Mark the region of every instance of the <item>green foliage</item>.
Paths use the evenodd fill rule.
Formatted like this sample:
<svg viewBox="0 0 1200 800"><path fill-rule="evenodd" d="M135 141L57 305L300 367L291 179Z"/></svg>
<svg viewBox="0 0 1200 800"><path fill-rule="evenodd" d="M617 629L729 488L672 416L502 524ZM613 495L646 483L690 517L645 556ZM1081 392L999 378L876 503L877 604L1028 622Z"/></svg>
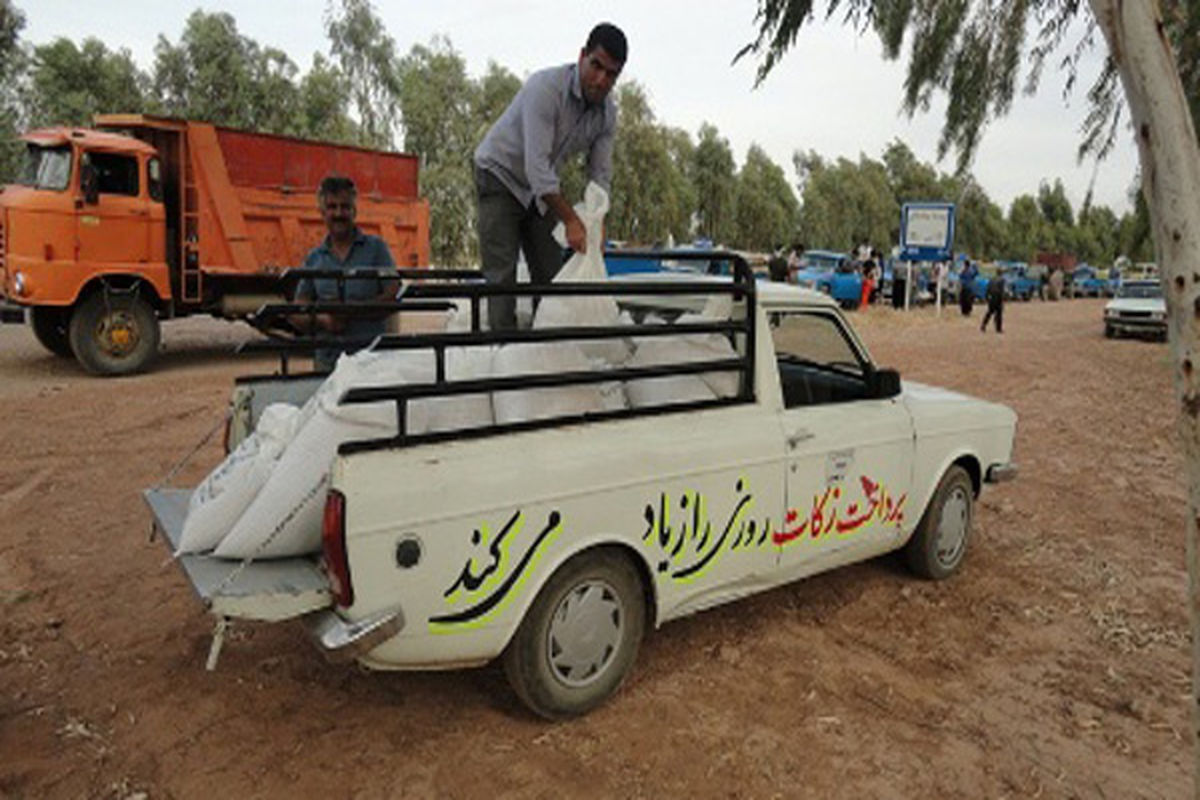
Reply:
<svg viewBox="0 0 1200 800"><path fill-rule="evenodd" d="M391 149L394 145L395 134L401 119L401 80L394 42L368 0L329 0L325 22L332 53L348 82L352 108L358 120L362 142L366 146Z"/></svg>
<svg viewBox="0 0 1200 800"><path fill-rule="evenodd" d="M657 123L643 89L633 81L618 87L618 131L614 149L612 209L607 218L608 236L643 244L662 243L669 236L679 239L689 236L691 215L695 205L695 194L687 173L691 159L691 145L684 133L685 145L681 143L679 133Z"/></svg>
<svg viewBox="0 0 1200 800"><path fill-rule="evenodd" d="M93 38L86 39L78 49L69 39L59 38L51 43L34 48L26 107L30 125L36 126L56 124L65 125L86 125L97 112L118 112L139 113L147 106L146 95L149 79L137 69L128 50L110 52L102 42Z"/></svg>
<svg viewBox="0 0 1200 800"><path fill-rule="evenodd" d="M734 205L737 187L736 164L728 141L720 136L718 129L709 123L703 123L700 129L698 142L694 150L691 169L697 200L698 234L716 242L723 242L732 240L735 231Z"/></svg>
<svg viewBox="0 0 1200 800"><path fill-rule="evenodd" d="M456 263L474 248L474 188L471 161L476 141L476 126L472 107L478 91L467 76L465 62L448 41L435 39L430 46L415 45L399 64L400 106L404 123L404 149L421 157L421 193L429 200L431 209L431 253L436 264Z"/></svg>
<svg viewBox="0 0 1200 800"><path fill-rule="evenodd" d="M312 65L301 81L299 88L297 128L301 136L316 139L351 144L359 142L358 129L348 116L349 92L348 82L338 69L318 53L313 56Z"/></svg>
<svg viewBox="0 0 1200 800"><path fill-rule="evenodd" d="M472 111L475 124L474 139L476 143L482 140L489 127L504 111L521 87L521 80L507 69L493 62L489 62L487 71L478 83Z"/></svg>
<svg viewBox="0 0 1200 800"><path fill-rule="evenodd" d="M1039 250L1047 249L1049 245L1049 232L1036 200L1032 195L1025 194L1015 198L1010 205L1008 216L1008 229L1007 246L1011 257L1021 260L1032 261Z"/></svg>
<svg viewBox="0 0 1200 800"><path fill-rule="evenodd" d="M20 31L24 28L25 18L21 11L12 4L12 0L0 0L0 182L9 182L16 176L21 162L23 149L16 137L23 122L21 118L21 106L18 89L20 77L24 69L25 57L20 45Z"/></svg>
<svg viewBox="0 0 1200 800"><path fill-rule="evenodd" d="M928 111L934 92L944 92L948 101L938 149L939 159L953 148L957 154L959 172L966 171L988 122L1010 110L1021 68L1028 24L1036 25L1028 62L1025 90L1035 91L1047 61L1061 48L1083 4L1075 0L1013 0L1001 3L982 0L826 0L824 15L828 19L841 9L845 19L860 31L873 30L880 37L886 58L897 59L905 39L910 43L904 102L905 112ZM759 33L736 57L752 55L760 59L757 74L760 84L794 43L800 28L815 17L813 0L760 0L754 21ZM1200 5L1194 0L1164 0L1161 4L1167 35L1172 44L1194 122L1200 127ZM1111 147L1120 123L1123 100L1111 58L1095 79L1088 93L1090 108L1079 153L1105 155ZM1095 22L1089 18L1082 34L1058 64L1066 71L1068 91L1076 83L1080 66L1097 41Z"/></svg>
<svg viewBox="0 0 1200 800"><path fill-rule="evenodd" d="M299 133L300 94L295 82L297 68L283 52L274 48L264 48L238 32L234 18L226 13L207 14L197 9L188 19L179 43L174 45L161 35L155 48L156 57L153 84L159 110L171 115L205 120L218 124L276 133Z"/></svg>
<svg viewBox="0 0 1200 800"><path fill-rule="evenodd" d="M735 241L737 247L762 251L771 250L794 240L796 231L798 204L782 169L772 161L760 147L752 144L748 150L745 162L738 176L735 213L736 223Z"/></svg>
<svg viewBox="0 0 1200 800"><path fill-rule="evenodd" d="M1045 181L1041 182L1038 193L1038 205L1046 222L1053 226L1061 226L1070 227L1074 225L1074 216L1071 205L1065 193L1065 189L1060 179L1056 179L1052 185Z"/></svg>
<svg viewBox="0 0 1200 800"><path fill-rule="evenodd" d="M828 163L814 152L794 155L796 171L801 177L802 203L799 213L799 237L809 248L820 249L846 250L864 241L884 252L888 252L898 237L899 205L885 165L861 156L858 163L843 159ZM919 199L934 199L929 194Z"/></svg>

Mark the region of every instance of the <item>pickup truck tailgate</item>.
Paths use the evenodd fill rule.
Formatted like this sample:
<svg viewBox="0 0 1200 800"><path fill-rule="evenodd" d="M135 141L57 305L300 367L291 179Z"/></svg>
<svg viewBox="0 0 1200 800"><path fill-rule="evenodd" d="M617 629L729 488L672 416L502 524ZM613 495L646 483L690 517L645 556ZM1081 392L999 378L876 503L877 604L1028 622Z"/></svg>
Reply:
<svg viewBox="0 0 1200 800"><path fill-rule="evenodd" d="M222 617L269 621L289 619L330 606L332 601L326 577L313 558L303 557L252 562L243 566L242 562L203 555L185 555L176 559L201 600L213 614ZM142 493L152 513L156 530L160 531L174 552L178 546L191 492L185 489L149 489Z"/></svg>

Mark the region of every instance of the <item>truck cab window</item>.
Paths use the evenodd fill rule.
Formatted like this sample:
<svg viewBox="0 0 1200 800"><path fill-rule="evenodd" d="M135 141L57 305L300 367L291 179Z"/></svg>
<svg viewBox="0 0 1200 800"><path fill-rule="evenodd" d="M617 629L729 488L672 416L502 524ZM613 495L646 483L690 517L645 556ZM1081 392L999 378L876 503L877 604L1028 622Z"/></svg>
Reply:
<svg viewBox="0 0 1200 800"><path fill-rule="evenodd" d="M30 143L27 147L21 175L18 181L19 184L39 189L59 191L65 190L70 180L71 168L71 150L69 146L55 147L44 147Z"/></svg>
<svg viewBox="0 0 1200 800"><path fill-rule="evenodd" d="M772 329L785 407L847 402L868 397L865 363L837 320L831 315L819 313L792 313L778 315L778 322Z"/></svg>
<svg viewBox="0 0 1200 800"><path fill-rule="evenodd" d="M139 190L138 163L136 157L112 153L90 152L83 156L95 171L99 195L108 194L130 196L138 196Z"/></svg>

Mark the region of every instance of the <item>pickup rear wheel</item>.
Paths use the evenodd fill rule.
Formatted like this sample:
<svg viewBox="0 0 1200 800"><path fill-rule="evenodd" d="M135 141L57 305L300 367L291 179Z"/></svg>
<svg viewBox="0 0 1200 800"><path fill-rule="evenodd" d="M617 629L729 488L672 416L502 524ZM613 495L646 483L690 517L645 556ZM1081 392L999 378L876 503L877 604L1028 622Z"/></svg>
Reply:
<svg viewBox="0 0 1200 800"><path fill-rule="evenodd" d="M970 477L962 467L955 465L949 468L943 476L912 537L905 548L905 555L911 569L919 576L934 580L947 578L959 569L967 551L973 518L974 488Z"/></svg>
<svg viewBox="0 0 1200 800"><path fill-rule="evenodd" d="M516 694L534 712L549 719L563 719L586 713L604 702L620 687L635 661L645 625L645 602L640 577L628 559L616 552L603 550L582 554L563 565L542 588L503 655L505 672Z"/></svg>
<svg viewBox="0 0 1200 800"><path fill-rule="evenodd" d="M136 294L118 294L101 291L92 294L80 304L72 317L69 328L71 346L79 362L91 373L103 375L123 375L137 372L146 366L157 353L160 339L159 323L153 309L146 300Z"/></svg>
<svg viewBox="0 0 1200 800"><path fill-rule="evenodd" d="M38 342L56 356L71 358L73 354L69 338L70 308L39 306L30 309L30 325Z"/></svg>

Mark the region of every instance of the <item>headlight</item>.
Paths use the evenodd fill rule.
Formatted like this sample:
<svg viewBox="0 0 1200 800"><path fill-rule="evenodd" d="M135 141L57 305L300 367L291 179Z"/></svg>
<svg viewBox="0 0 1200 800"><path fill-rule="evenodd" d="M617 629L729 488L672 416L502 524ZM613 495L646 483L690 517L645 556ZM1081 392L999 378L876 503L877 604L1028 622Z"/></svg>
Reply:
<svg viewBox="0 0 1200 800"><path fill-rule="evenodd" d="M1164 321L1166 318L1166 312L1152 312L1151 317L1154 321Z"/></svg>
<svg viewBox="0 0 1200 800"><path fill-rule="evenodd" d="M1106 308L1104 313L1106 318L1114 318L1119 316L1119 312L1115 309L1111 308Z"/></svg>
<svg viewBox="0 0 1200 800"><path fill-rule="evenodd" d="M25 296L26 292L26 284L25 277L22 272L18 271L14 277L13 284L15 292L18 296Z"/></svg>

